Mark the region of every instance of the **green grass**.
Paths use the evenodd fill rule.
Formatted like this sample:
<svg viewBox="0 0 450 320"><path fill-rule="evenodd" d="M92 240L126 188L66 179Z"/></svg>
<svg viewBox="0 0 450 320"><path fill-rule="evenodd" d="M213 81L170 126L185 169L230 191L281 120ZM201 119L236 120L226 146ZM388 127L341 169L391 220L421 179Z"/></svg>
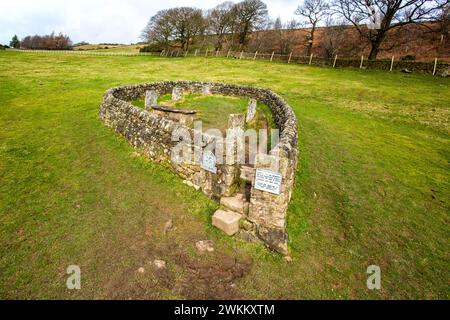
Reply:
<svg viewBox="0 0 450 320"><path fill-rule="evenodd" d="M202 126L204 130L214 128L225 132L228 127L228 120L229 114L236 113L245 113L246 111L248 101L243 98L217 95L205 96L198 94L186 94L182 100L176 101L171 101L171 95L163 95L158 98L158 103L178 109L188 109L197 111L196 116L196 120L202 121ZM139 107L144 107L144 101L141 99L132 101L133 104Z"/></svg>
<svg viewBox="0 0 450 320"><path fill-rule="evenodd" d="M320 298L449 298L449 134L450 80L428 75L395 73L367 70L320 68L290 64L206 58L181 58L51 55L0 52L0 298L7 298ZM115 86L155 81L180 79L225 82L269 88L283 96L295 111L298 119L300 156L293 195L288 211L289 244L293 261L288 263L262 246L227 237L211 226L210 217L218 205L185 185L169 171L137 154L124 140L102 124L97 115L104 90ZM69 264L81 265L83 289L71 292L65 288L66 269ZM382 290L369 291L366 287L366 267L372 264L380 265L382 273ZM195 251L195 240L213 239L216 251L203 256ZM168 270L154 273L148 262L156 258L167 260ZM162 228L170 217L175 228L165 237ZM223 280L236 260L238 269L231 280ZM141 266L145 267L145 274L135 272Z"/></svg>

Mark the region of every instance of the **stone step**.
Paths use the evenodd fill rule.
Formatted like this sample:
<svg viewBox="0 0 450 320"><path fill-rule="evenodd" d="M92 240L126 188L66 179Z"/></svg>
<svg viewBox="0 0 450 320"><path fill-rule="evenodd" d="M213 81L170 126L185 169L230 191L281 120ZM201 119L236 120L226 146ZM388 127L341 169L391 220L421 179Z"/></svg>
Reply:
<svg viewBox="0 0 450 320"><path fill-rule="evenodd" d="M243 214L246 212L248 205L243 194L239 193L232 197L222 197L220 201L221 204L232 211L239 212L237 213Z"/></svg>
<svg viewBox="0 0 450 320"><path fill-rule="evenodd" d="M223 209L218 209L214 214L212 218L212 224L218 228L223 231L228 235L231 236L238 232L239 230L239 220L241 219L241 215L235 212L222 210Z"/></svg>

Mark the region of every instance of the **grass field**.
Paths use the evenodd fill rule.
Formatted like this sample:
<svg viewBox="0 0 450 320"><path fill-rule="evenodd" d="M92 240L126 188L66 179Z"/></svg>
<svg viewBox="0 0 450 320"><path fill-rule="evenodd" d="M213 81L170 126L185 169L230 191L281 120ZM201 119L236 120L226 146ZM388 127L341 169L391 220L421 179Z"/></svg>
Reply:
<svg viewBox="0 0 450 320"><path fill-rule="evenodd" d="M76 51L95 51L108 52L129 53L138 53L140 48L144 46L142 45L135 44L129 45L117 45L101 44L103 45L97 44L89 44L87 45L83 45L74 47L73 50Z"/></svg>
<svg viewBox="0 0 450 320"><path fill-rule="evenodd" d="M0 298L271 298L449 298L449 193L449 126L450 80L426 75L363 70L321 68L288 64L216 58L180 58L52 55L0 52ZM115 86L155 81L178 79L225 82L269 88L282 95L293 108L298 118L300 158L293 195L288 212L289 245L293 259L290 263L259 245L228 237L211 226L211 215L218 205L188 186L169 171L141 157L124 140L102 124L97 115L104 90ZM371 264L380 265L382 274L382 289L371 291L366 288L366 269ZM72 264L81 266L82 289L70 291L66 288L66 267ZM214 253L202 255L195 250L195 241L212 238L215 245ZM167 260L167 270L155 272L148 263L156 258ZM165 236L162 229L170 217L175 228ZM145 267L145 273L137 273L139 267Z"/></svg>

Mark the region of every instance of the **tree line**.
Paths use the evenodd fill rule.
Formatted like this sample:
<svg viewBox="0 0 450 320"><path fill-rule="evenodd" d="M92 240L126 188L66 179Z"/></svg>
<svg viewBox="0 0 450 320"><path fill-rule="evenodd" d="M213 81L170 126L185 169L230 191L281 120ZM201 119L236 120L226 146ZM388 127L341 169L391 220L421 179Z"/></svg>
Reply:
<svg viewBox="0 0 450 320"><path fill-rule="evenodd" d="M42 35L26 36L20 42L17 36L18 35L14 35L10 43L10 48L23 49L27 49L50 50L72 50L72 42L69 36L62 34L63 33L56 34L53 32L48 35Z"/></svg>
<svg viewBox="0 0 450 320"><path fill-rule="evenodd" d="M267 6L262 0L244 0L238 3L226 2L206 11L191 7L180 7L161 10L151 17L141 36L149 45L149 50L166 50L175 47L185 51L193 45L201 46L208 45L211 40L215 50L229 49L236 50L248 49L249 40L258 41L258 48L262 51L276 44L280 53L287 53L298 41L304 45L306 54L310 55L315 44L316 30L321 26L328 26L325 36L325 40L331 51L342 35L340 27L355 29L361 40L369 47L369 59L376 59L380 51L389 49L385 45L389 34L405 26L413 24L421 24L432 32L439 33L448 41L450 37L450 6L448 0L305 0L300 2L294 14L299 18L283 23L279 17L274 22L269 18ZM307 33L305 39L294 39L288 30L303 28ZM429 22L435 22L431 28ZM257 31L271 31L263 33Z"/></svg>

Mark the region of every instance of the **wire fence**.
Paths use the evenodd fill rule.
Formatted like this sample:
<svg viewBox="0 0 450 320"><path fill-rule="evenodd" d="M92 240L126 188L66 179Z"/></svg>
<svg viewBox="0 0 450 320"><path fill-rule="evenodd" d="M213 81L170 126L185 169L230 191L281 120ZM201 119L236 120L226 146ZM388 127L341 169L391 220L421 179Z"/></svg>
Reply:
<svg viewBox="0 0 450 320"><path fill-rule="evenodd" d="M225 50L203 50L197 49L184 51L180 49L170 50L164 50L160 52L125 52L99 51L87 50L83 51L79 50L38 50L6 49L10 51L29 53L58 54L88 55L95 56L156 56L170 58L197 57L218 57L241 60L264 60L272 62L280 62L319 66L336 68L349 67L364 69L374 69L391 71L398 70L406 72L414 72L429 73L433 75L439 75L446 76L450 75L450 63L440 61L436 58L432 61L427 62L421 61L408 61L396 59L394 55L389 59L369 60L363 56L357 58L351 57L340 57L337 55L331 58L318 57L312 54L309 56L289 54L266 53Z"/></svg>

